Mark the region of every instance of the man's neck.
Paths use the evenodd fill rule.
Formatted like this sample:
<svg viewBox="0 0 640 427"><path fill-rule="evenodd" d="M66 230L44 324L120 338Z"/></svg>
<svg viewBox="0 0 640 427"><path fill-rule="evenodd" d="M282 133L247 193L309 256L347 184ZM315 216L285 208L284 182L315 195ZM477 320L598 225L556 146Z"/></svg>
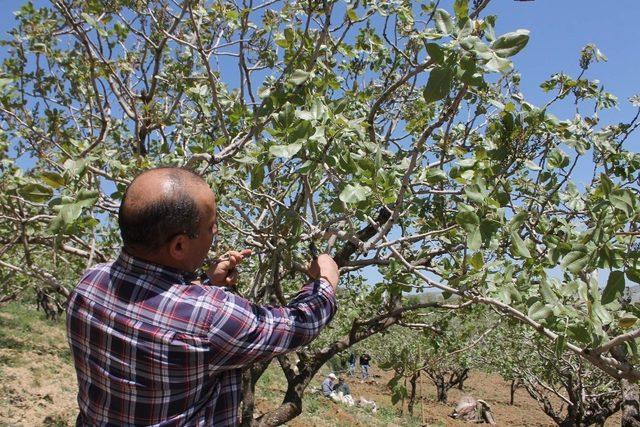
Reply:
<svg viewBox="0 0 640 427"><path fill-rule="evenodd" d="M169 259L161 253L156 252L154 253L147 251L136 250L136 249L129 247L123 247L123 250L128 254L143 261L150 263L185 271L182 265L179 265L175 260Z"/></svg>

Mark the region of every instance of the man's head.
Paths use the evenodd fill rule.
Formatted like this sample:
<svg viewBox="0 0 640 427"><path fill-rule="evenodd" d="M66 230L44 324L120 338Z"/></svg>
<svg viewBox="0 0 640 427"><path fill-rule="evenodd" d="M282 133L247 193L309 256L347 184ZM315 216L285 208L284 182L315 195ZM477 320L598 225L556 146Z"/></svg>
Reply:
<svg viewBox="0 0 640 427"><path fill-rule="evenodd" d="M337 378L335 374L333 373L331 373L327 375L327 378L332 379L330 380L335 381Z"/></svg>
<svg viewBox="0 0 640 427"><path fill-rule="evenodd" d="M185 169L167 167L148 170L136 177L126 190L119 211L119 226L125 249L131 254L156 263L192 272L201 265L211 245L214 236L217 232L215 196L201 176Z"/></svg>
<svg viewBox="0 0 640 427"><path fill-rule="evenodd" d="M338 377L338 382L340 383L344 383L345 379L344 375L342 374L341 373Z"/></svg>

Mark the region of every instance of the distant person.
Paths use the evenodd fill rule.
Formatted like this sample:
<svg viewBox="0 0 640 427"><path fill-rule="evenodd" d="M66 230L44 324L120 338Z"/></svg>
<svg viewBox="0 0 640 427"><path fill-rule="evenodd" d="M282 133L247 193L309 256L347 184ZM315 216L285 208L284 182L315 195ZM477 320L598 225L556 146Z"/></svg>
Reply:
<svg viewBox="0 0 640 427"><path fill-rule="evenodd" d="M364 352L360 357L359 361L361 369L362 377L362 379L366 379L365 380L369 378L370 365L371 357L368 353Z"/></svg>
<svg viewBox="0 0 640 427"><path fill-rule="evenodd" d="M248 250L232 251L214 262L198 281L195 273L202 265L218 232L215 195L201 176L185 169L167 167L149 170L136 177L127 188L120 206L118 220L124 245L116 261L94 266L86 272L69 297L67 308L67 333L77 375L79 412L76 426L123 426L127 425L186 426L238 426L238 409L241 398L242 368L287 352L311 342L330 320L336 311L335 289L339 279L338 267L330 256L323 254L311 263L309 273L314 279L303 285L299 293L284 307L260 306L245 299L232 292L238 281L238 265L252 253Z"/></svg>
<svg viewBox="0 0 640 427"><path fill-rule="evenodd" d="M350 388L348 384L346 383L344 375L340 375L338 378L338 383L334 389L337 394L338 400L347 405L352 406L356 403L355 402L351 394Z"/></svg>
<svg viewBox="0 0 640 427"><path fill-rule="evenodd" d="M335 382L337 379L336 375L333 373L329 373L325 379L322 383L322 394L326 397L331 397L335 392L334 393L335 386Z"/></svg>
<svg viewBox="0 0 640 427"><path fill-rule="evenodd" d="M350 377L351 377L355 376L356 362L356 356L354 352L350 352L348 362L349 364L348 373Z"/></svg>

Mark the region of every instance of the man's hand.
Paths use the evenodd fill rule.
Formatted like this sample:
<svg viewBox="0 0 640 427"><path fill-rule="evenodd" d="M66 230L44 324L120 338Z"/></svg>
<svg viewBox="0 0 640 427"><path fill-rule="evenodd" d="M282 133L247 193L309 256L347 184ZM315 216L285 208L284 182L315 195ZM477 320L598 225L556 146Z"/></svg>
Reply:
<svg viewBox="0 0 640 427"><path fill-rule="evenodd" d="M331 256L327 254L320 254L318 258L312 261L308 271L310 276L316 279L323 278L329 282L335 290L339 280L339 270L337 265Z"/></svg>
<svg viewBox="0 0 640 427"><path fill-rule="evenodd" d="M233 287L237 284L238 276L238 271L236 267L245 257L251 255L252 251L249 249L245 249L240 251L230 251L218 260L214 260L207 271L207 274L212 284L218 286Z"/></svg>

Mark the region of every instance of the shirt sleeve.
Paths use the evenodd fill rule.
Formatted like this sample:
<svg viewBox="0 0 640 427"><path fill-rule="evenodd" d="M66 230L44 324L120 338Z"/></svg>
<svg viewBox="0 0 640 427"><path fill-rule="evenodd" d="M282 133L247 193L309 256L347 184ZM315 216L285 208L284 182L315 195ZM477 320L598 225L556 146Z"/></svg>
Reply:
<svg viewBox="0 0 640 427"><path fill-rule="evenodd" d="M334 289L327 281L321 279L306 284L290 303L283 307L263 306L255 304L237 295L219 289L220 293L216 309L212 313L211 327L208 336L211 349L211 369L229 369L243 367L257 361L269 359L307 344L314 339L329 322L337 309L336 299Z"/></svg>

